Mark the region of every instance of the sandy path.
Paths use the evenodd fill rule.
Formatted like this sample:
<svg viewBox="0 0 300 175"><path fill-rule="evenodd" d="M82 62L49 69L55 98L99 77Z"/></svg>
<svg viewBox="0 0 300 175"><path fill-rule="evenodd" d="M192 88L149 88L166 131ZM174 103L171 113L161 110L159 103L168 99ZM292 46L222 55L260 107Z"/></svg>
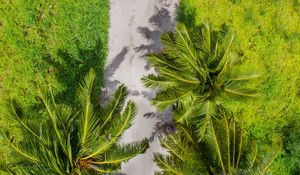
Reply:
<svg viewBox="0 0 300 175"><path fill-rule="evenodd" d="M144 57L145 53L157 51L161 49L159 38L162 31L169 31L173 29L173 16L176 5L175 0L111 0L109 42L109 52L105 74L106 84L104 96L102 97L104 101L116 88L120 83L124 83L130 90L130 99L134 100L138 108L138 113L133 125L124 135L121 141L126 143L140 140L146 137L151 139L150 149L146 153L135 158L122 166L122 173L130 175L152 175L157 168L153 161L153 152L161 152L165 151L160 146L158 142L157 135L171 129L167 122L170 120L168 113L162 114L155 114L156 117L148 119L147 116L153 116L154 109L150 104L149 99L153 98L153 93L144 87L141 81L141 77L155 71L148 67Z"/></svg>

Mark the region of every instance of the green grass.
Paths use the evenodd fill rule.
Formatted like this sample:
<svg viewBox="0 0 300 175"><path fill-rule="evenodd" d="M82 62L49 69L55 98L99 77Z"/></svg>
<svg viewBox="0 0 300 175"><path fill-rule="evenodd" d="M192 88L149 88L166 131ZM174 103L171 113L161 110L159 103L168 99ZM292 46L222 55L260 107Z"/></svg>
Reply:
<svg viewBox="0 0 300 175"><path fill-rule="evenodd" d="M245 117L247 133L248 137L255 137L260 144L273 145L281 145L283 149L282 154L277 158L276 162L272 165L271 170L274 175L295 174L300 174L300 103L299 99L300 93L300 33L300 0L275 0L257 1L251 0L247 1L237 0L219 0L215 1L207 0L182 0L180 8L179 16L188 23L192 22L190 17L195 17L195 22L199 24L207 22L220 29L232 28L236 35L233 50L241 56L246 61L242 68L249 68L257 70L261 76L258 86L260 96L255 100L245 103L227 104L233 111L242 111Z"/></svg>
<svg viewBox="0 0 300 175"><path fill-rule="evenodd" d="M36 84L43 87L50 87L55 93L56 97L65 103L71 103L74 98L74 93L79 81L91 67L95 68L98 78L96 81L99 86L101 84L102 72L107 52L107 48L109 17L109 0L89 0L85 1L65 0L42 0L38 1L34 0L18 0L10 1L0 0L0 99L2 100L10 96L15 97L27 108L35 108L38 103L36 99ZM5 127L15 127L5 116L5 109L2 105L0 108L0 128ZM0 158L7 156L7 147L0 146ZM0 139L0 144L3 144Z"/></svg>

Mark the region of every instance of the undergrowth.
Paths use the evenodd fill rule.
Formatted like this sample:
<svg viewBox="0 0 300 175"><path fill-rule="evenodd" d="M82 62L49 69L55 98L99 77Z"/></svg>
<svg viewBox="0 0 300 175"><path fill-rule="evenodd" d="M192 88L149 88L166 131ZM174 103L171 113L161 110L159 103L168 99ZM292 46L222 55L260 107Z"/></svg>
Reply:
<svg viewBox="0 0 300 175"><path fill-rule="evenodd" d="M3 103L7 97L16 97L22 104L26 108L36 108L39 104L35 97L37 92L36 89L37 84L40 88L49 87L54 91L57 99L64 103L71 103L74 99L74 92L78 85L78 81L84 76L91 67L96 70L97 76L102 77L103 68L107 52L109 8L109 4L108 0L92 0L86 1L64 0L43 0L39 1L33 0L22 0L10 1L0 0L0 98ZM5 109L2 102L0 110L0 128L5 127L14 127L14 123L5 117ZM7 158L7 147L2 144L0 139L0 156L2 160ZM99 85L103 82L100 78L95 82Z"/></svg>

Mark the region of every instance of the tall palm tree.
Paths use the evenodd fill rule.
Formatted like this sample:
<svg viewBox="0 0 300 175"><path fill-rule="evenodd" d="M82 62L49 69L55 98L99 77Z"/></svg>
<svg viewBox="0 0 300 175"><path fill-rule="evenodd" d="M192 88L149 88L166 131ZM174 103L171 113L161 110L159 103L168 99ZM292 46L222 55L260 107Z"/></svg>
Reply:
<svg viewBox="0 0 300 175"><path fill-rule="evenodd" d="M161 140L162 146L168 150L169 155L155 154L155 161L162 170L155 174L159 175L217 175L221 174L226 175L226 174L247 175L260 175L266 172L276 157L278 153L271 153L263 155L259 153L258 148L255 142L247 143L243 135L242 123L235 121L234 115L228 116L224 111L220 120L212 120L209 126L204 140L200 140L199 137L198 131L190 127L178 124L178 131L174 134L167 137Z"/></svg>
<svg viewBox="0 0 300 175"><path fill-rule="evenodd" d="M34 113L27 113L15 100L11 100L8 104L10 108L9 116L15 119L22 130L22 137L21 141L16 142L11 134L7 131L3 131L4 136L12 151L10 164L7 167L6 171L13 174L28 175L38 174L57 175L64 175L71 174L75 175L94 174L106 174L119 170L122 163L144 152L148 147L147 139L142 141L129 144L118 144L117 142L124 131L129 128L136 113L136 105L130 100L123 108L128 91L123 85L119 87L108 104L104 107L100 106L97 100L94 100L93 95L95 73L92 68L81 84L77 94L77 101L74 101L74 106L67 106L56 102L51 91L49 96L47 96L39 90L39 98L44 107L35 111Z"/></svg>
<svg viewBox="0 0 300 175"><path fill-rule="evenodd" d="M157 74L151 74L142 78L145 85L157 91L156 97L152 101L158 108L163 111L172 106L175 112L175 120L180 123L187 122L192 118L202 116L207 120L212 116L216 115L216 110L218 106L222 106L222 98L225 97L232 100L243 99L256 96L255 90L247 87L249 82L258 77L254 72L239 71L238 67L240 60L229 50L235 37L231 34L226 34L226 32L216 32L211 30L208 24L206 24L192 28L188 28L183 24L179 22L174 33L166 33L162 35L161 40L164 46L162 52L148 55L148 61L152 66L158 70Z"/></svg>

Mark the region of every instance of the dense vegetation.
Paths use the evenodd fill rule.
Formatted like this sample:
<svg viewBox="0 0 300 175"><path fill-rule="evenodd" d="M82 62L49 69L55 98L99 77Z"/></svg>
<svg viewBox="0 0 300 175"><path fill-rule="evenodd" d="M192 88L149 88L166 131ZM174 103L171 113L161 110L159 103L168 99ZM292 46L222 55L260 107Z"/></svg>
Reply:
<svg viewBox="0 0 300 175"><path fill-rule="evenodd" d="M158 154L160 153L155 154L155 161L162 170L161 172L157 171L156 175L166 175L170 174L185 175L217 175L221 174L240 175L258 175L265 174L277 156L271 149L263 153L259 151L259 148L255 141L247 141L244 137L243 123L235 119L242 117L240 116L235 116L230 113L226 113L225 111L218 111L222 113L220 120L214 120L209 124L204 141L199 139L197 131L191 127L186 127L183 125L177 125L177 132L161 140L162 146L167 149L170 154L168 155Z"/></svg>
<svg viewBox="0 0 300 175"><path fill-rule="evenodd" d="M192 24L188 27L181 23L178 23L175 31L163 34L161 40L164 45L163 50L159 53L149 55L148 60L151 65L155 67L157 71L157 75L151 74L143 78L145 85L156 90L156 96L152 101L155 106L161 110L166 110L171 107L173 111L174 124L178 127L175 133L161 140L162 146L166 148L170 154L166 156L159 154L155 154L155 160L163 171L155 174L178 174L182 175L211 174L250 174L248 175L261 174L267 172L270 166L274 161L279 151L271 157L273 151L267 150L266 156L260 153L263 147L257 147L256 144L251 144L251 138L245 138L244 131L244 124L243 114L239 113L237 117L230 112L230 108L226 103L236 102L240 103L251 97L256 97L255 91L251 86L250 82L257 82L258 75L252 72L254 70L240 69L243 65L243 60L231 47L235 36L228 30L216 31L206 24L202 25Z"/></svg>
<svg viewBox="0 0 300 175"><path fill-rule="evenodd" d="M199 136L204 135L209 121L218 116L217 108L223 108L230 101L242 101L256 96L254 88L250 88L250 84L255 81L259 76L251 70L240 70L239 68L242 62L239 56L233 55L231 49L234 36L232 33L215 31L207 24L196 26L187 27L183 24L179 23L174 32L166 33L162 35L161 40L164 46L163 51L159 53L148 55L148 62L158 70L158 75L151 74L143 78L145 85L156 91L156 97L152 100L153 104L157 106L159 110L165 110L172 106L173 110L173 116L176 122L183 124L195 124L197 128Z"/></svg>
<svg viewBox="0 0 300 175"><path fill-rule="evenodd" d="M283 150L271 167L272 173L280 175L285 174L299 174L300 170L300 148L299 97L300 45L300 2L296 0L256 1L224 0L214 1L182 0L179 11L179 18L188 25L193 23L200 24L204 22L208 22L214 27L223 30L229 27L233 30L237 37L234 41L233 50L243 58L245 63L243 67L246 69L254 69L258 71L261 76L260 82L258 86L259 97L257 99L245 104L237 103L226 103L226 106L235 111L242 112L245 117L245 125L248 137L256 138L259 145L281 145Z"/></svg>
<svg viewBox="0 0 300 175"><path fill-rule="evenodd" d="M57 100L63 99L64 103L68 104L74 100L75 91L79 82L92 66L97 74L96 84L100 84L103 65L107 51L107 45L109 5L107 0L76 1L74 0L62 0L58 1L54 0L47 1L25 0L19 1L1 1L0 6L0 94L2 100L8 96L14 97L27 109L35 109L37 105L35 82L43 86L50 86L54 92ZM15 128L14 124L4 118L5 108L0 107L0 128L4 127ZM7 149L2 143L3 138L0 137L0 155L1 159L6 159Z"/></svg>
<svg viewBox="0 0 300 175"><path fill-rule="evenodd" d="M12 151L9 164L0 166L4 171L22 175L38 174L57 175L72 174L77 175L111 173L118 171L121 167L121 163L130 159L139 154L144 153L148 146L148 140L120 146L117 142L124 131L129 128L137 112L135 104L131 101L125 102L128 92L124 86L119 87L106 106L101 106L97 97L98 91L95 91L95 72L92 68L82 82L76 94L76 98L71 105L60 104L56 102L51 91L45 94L38 88L39 98L44 106L33 113L27 114L25 109L14 99L10 100L7 105L10 112L7 116L16 120L24 138L20 141L14 141L14 136L17 133L12 133L7 129L3 134ZM32 120L39 115L39 119Z"/></svg>

